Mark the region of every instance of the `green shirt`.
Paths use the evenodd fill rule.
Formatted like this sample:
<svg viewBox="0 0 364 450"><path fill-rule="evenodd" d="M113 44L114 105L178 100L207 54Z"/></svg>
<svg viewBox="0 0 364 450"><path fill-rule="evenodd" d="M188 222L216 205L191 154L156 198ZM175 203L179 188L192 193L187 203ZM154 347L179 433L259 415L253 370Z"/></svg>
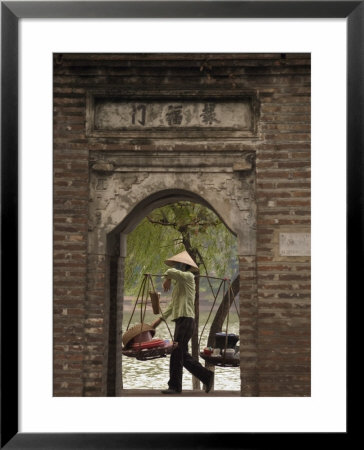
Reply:
<svg viewBox="0 0 364 450"><path fill-rule="evenodd" d="M195 284L194 275L190 272L185 272L172 268L165 272L165 277L174 280L175 284L172 293L172 299L163 313L163 318L167 318L171 315L171 320L175 320L179 317L195 317L194 309L195 295Z"/></svg>

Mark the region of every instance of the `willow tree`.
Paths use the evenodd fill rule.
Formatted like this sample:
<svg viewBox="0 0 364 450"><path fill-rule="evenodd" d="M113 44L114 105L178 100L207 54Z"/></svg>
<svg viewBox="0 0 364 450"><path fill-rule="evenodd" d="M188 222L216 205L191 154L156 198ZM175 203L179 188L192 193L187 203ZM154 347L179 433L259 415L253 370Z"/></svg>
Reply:
<svg viewBox="0 0 364 450"><path fill-rule="evenodd" d="M137 287L136 282L142 273L154 273L164 266L164 261L173 254L186 250L193 258L199 267L201 275L207 274L224 277L229 269L232 259L237 255L236 239L216 214L208 208L202 205L190 202L177 202L154 210L140 222L133 232L127 235L127 255L125 272L126 276L125 289L130 295L136 293Z"/></svg>
<svg viewBox="0 0 364 450"><path fill-rule="evenodd" d="M127 236L127 253L125 273L126 274L125 291L130 294L135 294L139 283L141 274L159 272L166 259L172 255L186 250L195 261L198 266L201 275L213 275L219 277L226 277L227 271L231 271L231 261L236 257L237 251L235 238L216 214L208 208L202 205L190 202L177 202L154 210L151 214L144 218L134 231ZM199 290L199 280L197 276L196 281L195 316L196 322L195 332L192 338L192 355L198 357ZM220 331L222 325L230 305L225 305L228 299L224 298L210 329ZM193 387L198 388L200 383L194 378Z"/></svg>

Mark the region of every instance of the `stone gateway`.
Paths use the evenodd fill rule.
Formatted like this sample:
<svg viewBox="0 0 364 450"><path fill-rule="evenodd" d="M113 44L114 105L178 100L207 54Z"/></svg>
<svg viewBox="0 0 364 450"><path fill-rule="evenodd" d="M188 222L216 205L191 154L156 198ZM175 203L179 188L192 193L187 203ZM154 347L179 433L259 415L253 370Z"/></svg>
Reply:
<svg viewBox="0 0 364 450"><path fill-rule="evenodd" d="M121 357L121 334L126 237L151 210L175 201L184 200L200 203L211 208L237 237L240 281L239 301L240 315L240 371L242 396L310 396L310 54L197 54L54 54L54 246L54 396L122 396Z"/></svg>

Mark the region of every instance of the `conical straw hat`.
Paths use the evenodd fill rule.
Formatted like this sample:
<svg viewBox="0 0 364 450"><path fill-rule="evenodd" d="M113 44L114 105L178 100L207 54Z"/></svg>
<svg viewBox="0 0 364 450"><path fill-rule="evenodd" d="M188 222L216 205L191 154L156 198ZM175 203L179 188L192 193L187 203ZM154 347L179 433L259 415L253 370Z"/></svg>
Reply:
<svg viewBox="0 0 364 450"><path fill-rule="evenodd" d="M198 267L187 251L184 251L180 253L171 257L165 261L165 264L169 266L173 266L175 262L183 263L188 265L191 266L191 271L198 272Z"/></svg>
<svg viewBox="0 0 364 450"><path fill-rule="evenodd" d="M122 342L125 348L129 341L143 332L150 331L153 337L154 335L156 330L152 326L145 323L138 323L129 329L123 334L122 338Z"/></svg>

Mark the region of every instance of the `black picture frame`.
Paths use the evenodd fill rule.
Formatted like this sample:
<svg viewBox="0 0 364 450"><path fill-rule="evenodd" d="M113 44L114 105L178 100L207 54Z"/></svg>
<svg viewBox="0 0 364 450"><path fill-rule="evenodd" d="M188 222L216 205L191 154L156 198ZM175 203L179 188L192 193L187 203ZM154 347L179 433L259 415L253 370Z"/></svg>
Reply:
<svg viewBox="0 0 364 450"><path fill-rule="evenodd" d="M280 434L234 433L26 433L18 433L18 262L18 58L18 20L24 18L237 18L346 18L347 22L347 225L347 301L356 294L358 283L363 273L363 187L364 101L364 1L331 1L322 1L155 1L81 1L64 2L30 1L1 1L1 209L1 429L1 448L18 449L113 449L212 448L216 449L237 448L255 448L263 446L263 441L282 444ZM297 434L285 435L285 443L297 444ZM346 433L334 433L337 444L349 435L349 426ZM309 434L300 437L300 444L304 444Z"/></svg>

